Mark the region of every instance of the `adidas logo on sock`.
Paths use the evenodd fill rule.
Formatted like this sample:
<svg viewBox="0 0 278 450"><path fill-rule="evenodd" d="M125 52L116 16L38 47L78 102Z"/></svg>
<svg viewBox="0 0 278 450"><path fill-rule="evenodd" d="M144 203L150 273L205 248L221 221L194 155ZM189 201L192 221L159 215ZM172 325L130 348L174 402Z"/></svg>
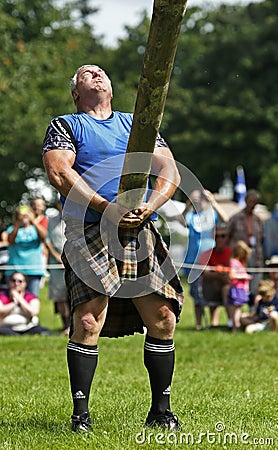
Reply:
<svg viewBox="0 0 278 450"><path fill-rule="evenodd" d="M171 387L172 386L168 386L163 392L164 395L170 395Z"/></svg>
<svg viewBox="0 0 278 450"><path fill-rule="evenodd" d="M84 393L80 390L73 395L73 399L85 399L86 397Z"/></svg>

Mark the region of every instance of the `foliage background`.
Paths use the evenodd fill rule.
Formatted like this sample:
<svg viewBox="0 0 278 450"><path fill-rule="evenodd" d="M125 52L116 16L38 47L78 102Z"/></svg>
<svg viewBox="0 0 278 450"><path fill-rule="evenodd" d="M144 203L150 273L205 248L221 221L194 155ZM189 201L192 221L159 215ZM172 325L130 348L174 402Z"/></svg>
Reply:
<svg viewBox="0 0 278 450"><path fill-rule="evenodd" d="M223 5L213 9L189 8L184 19L161 130L170 145L176 159L194 172L206 188L216 191L221 183L225 172L230 171L234 182L236 165L241 164L245 167L248 188L261 188L265 201L271 208L278 198L278 180L274 175L269 194L269 171L277 162L278 61L277 44L277 23L278 3L274 0L266 0L261 3L251 3L247 6L233 5ZM14 206L26 191L25 179L42 177L41 146L49 120L54 116L70 112L74 110L68 87L70 79L76 68L86 62L93 62L102 66L112 78L114 90L114 109L133 111L136 94L149 27L149 20L143 11L137 27L126 27L126 38L119 40L117 47L112 49L104 46L100 38L96 37L90 19L95 12L94 2L77 0L60 3L53 0L0 0L0 30L2 38L0 50L0 94L2 99L0 113L0 161L1 167L0 190L0 213L2 217L12 212Z"/></svg>

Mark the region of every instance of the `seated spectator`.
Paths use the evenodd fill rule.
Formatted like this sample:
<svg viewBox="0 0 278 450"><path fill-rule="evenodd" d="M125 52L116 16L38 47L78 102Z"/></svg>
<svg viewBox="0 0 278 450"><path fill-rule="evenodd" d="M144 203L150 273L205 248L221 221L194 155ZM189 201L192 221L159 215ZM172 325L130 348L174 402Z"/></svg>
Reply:
<svg viewBox="0 0 278 450"><path fill-rule="evenodd" d="M204 301L205 305L209 307L212 327L218 326L219 322L219 312L222 305L226 308L228 317L230 321L228 321L228 326L231 326L231 321L227 308L226 300L228 291L230 286L230 282L229 271L224 268L228 268L232 251L231 247L228 246L227 226L223 223L216 226L215 239L215 247L211 250L204 252L200 255L200 264L207 264L208 268L205 269L202 275L202 286ZM215 266L215 270L210 269L211 266Z"/></svg>
<svg viewBox="0 0 278 450"><path fill-rule="evenodd" d="M245 332L249 334L253 333L257 331L262 331L270 327L274 331L278 332L278 297L273 280L264 280L260 282L258 289L258 295L257 308L253 313L247 314L242 315L241 320L241 325L245 328Z"/></svg>
<svg viewBox="0 0 278 450"><path fill-rule="evenodd" d="M40 308L40 302L33 294L26 290L27 282L26 276L20 272L13 272L9 279L9 288L4 291L0 291L0 335L16 335L31 334L49 335L53 333L40 325L38 316Z"/></svg>
<svg viewBox="0 0 278 450"><path fill-rule="evenodd" d="M264 222L264 238L263 242L264 256L267 259L271 258L273 254L274 255L278 256L278 203L276 203L272 212L271 217Z"/></svg>

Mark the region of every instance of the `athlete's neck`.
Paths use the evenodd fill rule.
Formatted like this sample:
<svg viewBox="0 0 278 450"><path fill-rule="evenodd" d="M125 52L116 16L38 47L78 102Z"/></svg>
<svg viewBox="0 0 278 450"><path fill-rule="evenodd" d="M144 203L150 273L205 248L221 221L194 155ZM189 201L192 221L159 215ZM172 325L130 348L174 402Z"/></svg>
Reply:
<svg viewBox="0 0 278 450"><path fill-rule="evenodd" d="M84 112L88 114L97 119L102 120L106 119L110 117L112 113L111 102L109 101L110 102L105 102L93 104L82 104L78 105L78 112Z"/></svg>

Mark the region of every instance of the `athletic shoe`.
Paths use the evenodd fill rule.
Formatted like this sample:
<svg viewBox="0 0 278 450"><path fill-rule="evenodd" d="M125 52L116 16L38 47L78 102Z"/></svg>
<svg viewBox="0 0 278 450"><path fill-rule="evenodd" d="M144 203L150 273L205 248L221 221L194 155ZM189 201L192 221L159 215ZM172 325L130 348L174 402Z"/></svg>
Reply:
<svg viewBox="0 0 278 450"><path fill-rule="evenodd" d="M89 412L85 412L80 415L73 415L71 416L72 420L71 430L75 432L81 431L80 432L86 433L92 429L91 422L91 420Z"/></svg>
<svg viewBox="0 0 278 450"><path fill-rule="evenodd" d="M158 427L156 426L167 428L167 429L172 431L176 431L180 429L180 427L177 416L173 414L170 410L166 409L165 413L157 414L152 413L151 411L149 412L146 420L145 425L151 427Z"/></svg>

